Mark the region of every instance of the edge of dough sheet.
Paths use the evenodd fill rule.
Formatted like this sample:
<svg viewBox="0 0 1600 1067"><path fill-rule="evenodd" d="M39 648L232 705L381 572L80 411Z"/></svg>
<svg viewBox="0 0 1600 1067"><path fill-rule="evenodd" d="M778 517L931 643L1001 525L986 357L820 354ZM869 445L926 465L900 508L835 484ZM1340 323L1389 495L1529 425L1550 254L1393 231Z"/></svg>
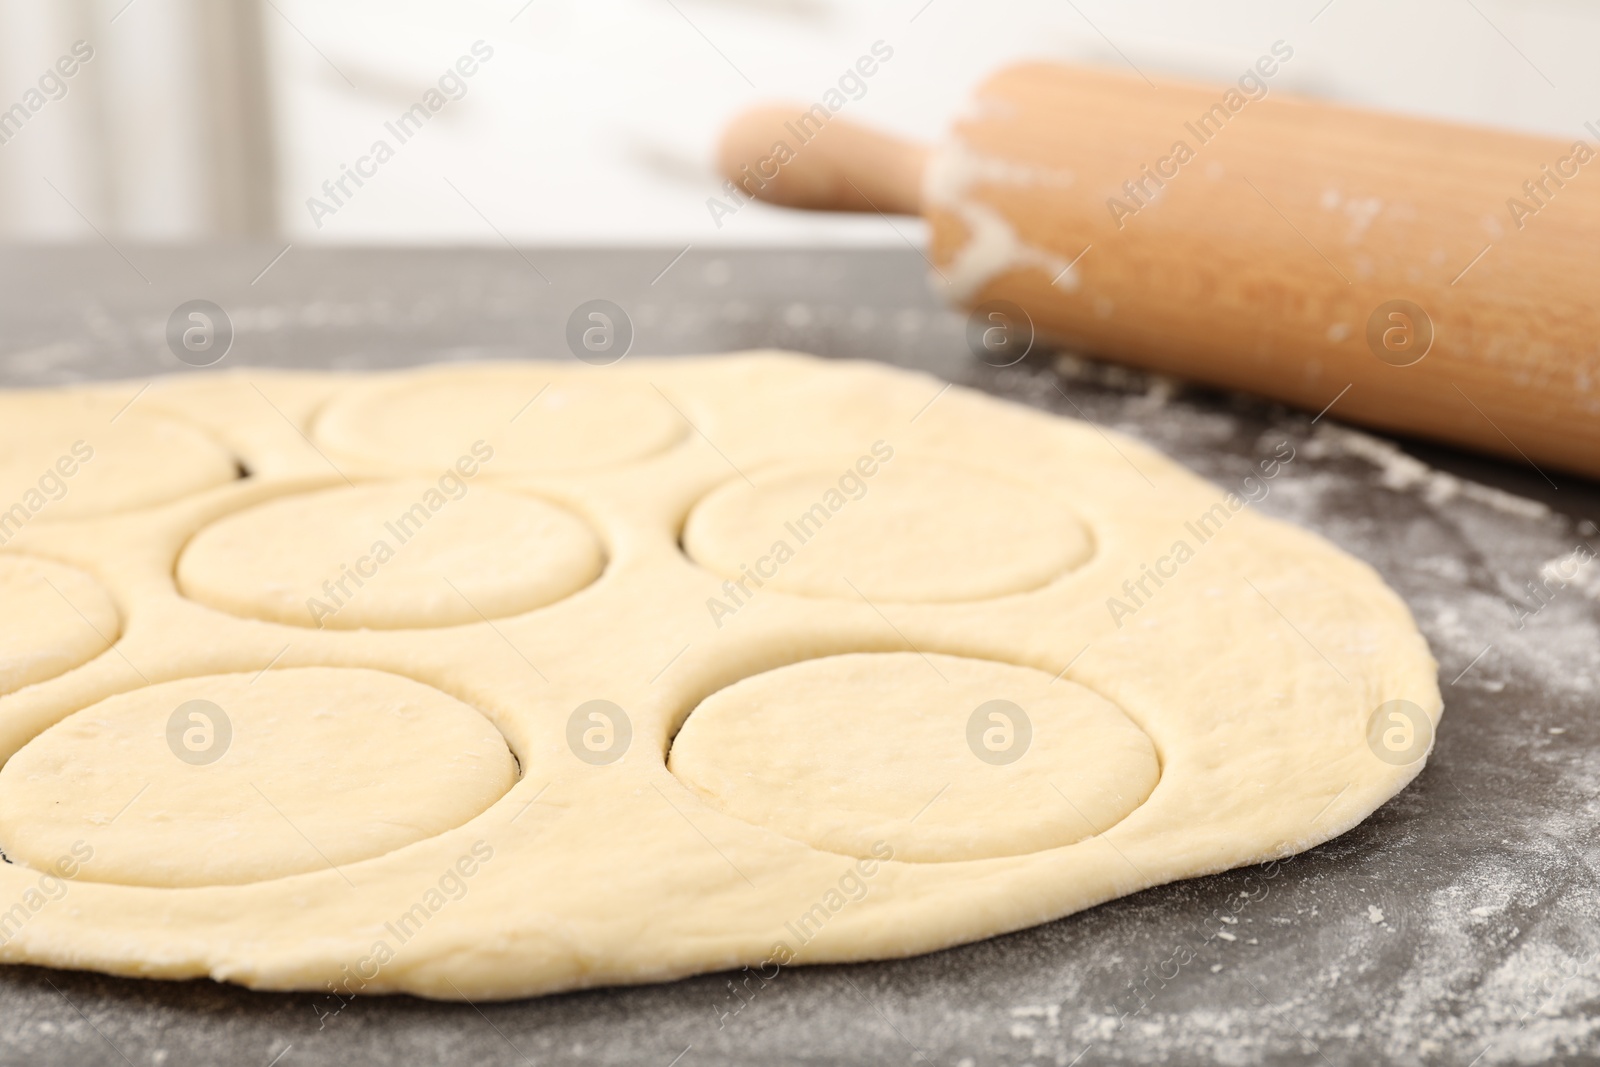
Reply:
<svg viewBox="0 0 1600 1067"><path fill-rule="evenodd" d="M386 671L432 686L479 710L505 737L523 772L507 792L461 826L366 860L252 884L158 889L60 878L42 893L43 871L0 864L0 960L166 979L209 977L259 989L497 1000L730 969L906 957L1034 926L1152 886L1286 857L1345 833L1405 787L1426 763L1392 766L1367 748L1367 718L1386 699L1413 700L1436 725L1443 711L1434 661L1407 608L1372 568L1314 534L1243 507L1134 615L1116 626L1104 603L1226 494L1136 439L953 386L923 373L772 351L689 358L630 359L606 368L540 361L433 366L365 375L244 370L160 379L138 403L195 426L237 455L251 476L160 505L91 519L32 522L0 549L77 567L105 586L124 623L114 648L61 675L0 696L0 762L65 716L145 684L288 667L341 666ZM847 652L903 652L912 649L1016 664L1066 678L1112 702L1152 739L1162 770L1150 795L1117 823L1063 848L981 860L903 863L824 852L710 807L666 769L672 737L699 702L742 677ZM504 383L552 382L662 396L688 424L676 439L628 462L572 471L483 467L480 482L554 501L592 526L607 554L601 576L565 599L519 616L422 631L315 630L226 614L183 599L173 578L177 558L198 529L241 508L283 495L396 476L384 465L319 447L318 419L380 385L428 390L441 380ZM706 611L725 581L686 559L677 540L694 503L734 477L796 458L795 442L841 472L879 440L892 443L895 463L956 463L1017 479L1067 500L1094 534L1094 556L1044 587L980 602L884 604L762 591L717 628ZM577 759L566 738L574 707L600 697L627 709L633 737L624 757L603 767ZM140 383L75 387L127 399ZM374 761L405 737L372 737Z"/></svg>

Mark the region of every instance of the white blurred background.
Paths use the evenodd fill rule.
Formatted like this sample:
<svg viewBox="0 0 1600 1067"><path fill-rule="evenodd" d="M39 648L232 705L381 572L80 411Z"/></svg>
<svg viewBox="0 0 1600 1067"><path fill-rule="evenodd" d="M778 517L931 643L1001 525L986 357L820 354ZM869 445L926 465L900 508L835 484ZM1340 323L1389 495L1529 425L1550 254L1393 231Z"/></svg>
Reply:
<svg viewBox="0 0 1600 1067"><path fill-rule="evenodd" d="M720 191L710 163L718 129L740 107L774 98L810 105L878 40L894 52L845 114L907 134L934 139L983 75L1012 60L1045 58L1140 69L1147 74L1229 82L1279 38L1296 49L1273 88L1371 106L1576 138L1600 115L1600 6L1588 0L782 0L457 0L450 4L359 0L0 0L0 240L94 240L96 235L162 243L249 238L301 243L733 244L898 243L917 226L874 217L812 216L752 205L715 227L705 201ZM380 138L399 144L385 129L480 40L493 52L452 99L319 226L306 202ZM94 51L72 76L29 95L79 40Z"/></svg>

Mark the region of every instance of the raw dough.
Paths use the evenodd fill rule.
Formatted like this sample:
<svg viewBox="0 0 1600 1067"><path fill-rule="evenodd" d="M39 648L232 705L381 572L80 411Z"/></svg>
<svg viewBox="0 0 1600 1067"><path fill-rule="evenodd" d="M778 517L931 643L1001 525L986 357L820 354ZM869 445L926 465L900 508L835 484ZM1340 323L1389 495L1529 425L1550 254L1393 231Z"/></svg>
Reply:
<svg viewBox="0 0 1600 1067"><path fill-rule="evenodd" d="M601 546L587 527L572 514L530 497L477 485L457 476L442 490L436 482L410 481L339 487L275 499L234 514L206 528L188 544L178 563L178 583L184 595L233 614L309 627L399 629L454 625L529 611L565 597L592 581L604 566Z"/></svg>
<svg viewBox="0 0 1600 1067"><path fill-rule="evenodd" d="M691 514L684 533L684 546L691 559L735 581L759 565L758 580L766 576L773 588L810 595L910 602L975 600L1029 591L1059 576L1088 557L1092 548L1087 532L1067 503L1045 487L1016 485L1000 477L945 464L894 463L891 448L882 448L887 463L869 454L859 466L762 472L751 483L737 477L699 503ZM795 552L791 563L772 550L779 540Z"/></svg>
<svg viewBox="0 0 1600 1067"><path fill-rule="evenodd" d="M106 651L120 634L120 620L111 599L91 576L75 568L18 554L4 554L0 556L0 644L0 695L59 675Z"/></svg>
<svg viewBox="0 0 1600 1067"><path fill-rule="evenodd" d="M75 601L118 643L109 654L43 612L32 631L0 618L0 643L58 656L0 698L0 884L0 959L166 978L209 976L261 988L494 999L757 965L865 960L923 952L1047 921L1152 885L1285 855L1337 836L1398 792L1420 770L1441 706L1433 662L1405 607L1370 568L1305 531L1272 520L1135 441L888 367L767 353L696 359L439 367L368 377L251 371L160 379L131 408L193 450L161 453L146 436L115 497L95 492L94 516L44 508L0 549L6 566L44 557L85 575ZM303 593L360 542L357 501L387 504L439 479L481 440L496 454L430 523L464 517L450 543L391 560L348 607L367 629L305 625ZM192 766L164 740L178 697L229 708L233 747L216 764ZM12 410L117 410L143 382L0 398ZM1368 744L1374 711L1391 700L1415 705L1417 749L1401 758ZM814 536L767 563L793 503L817 489L831 517ZM494 494L529 532L510 535L461 507ZM1013 704L1028 716L1028 746L1010 763L1002 715ZM387 686L417 694L418 719L400 723ZM876 460L863 496L825 491ZM251 798L259 784L305 836ZM450 609L448 578L483 612ZM261 838L259 858L228 837L233 829Z"/></svg>
<svg viewBox="0 0 1600 1067"><path fill-rule="evenodd" d="M381 379L356 387L330 405L315 423L315 437L325 448L354 462L401 472L450 468L475 440L486 437L496 451L498 468L528 471L587 469L636 460L660 452L684 437L687 429L680 417L648 385L604 388L571 379L554 379L539 367L502 364L472 367L443 367L423 371L398 381Z"/></svg>
<svg viewBox="0 0 1600 1067"><path fill-rule="evenodd" d="M0 835L12 860L47 870L79 842L92 842L93 854L77 877L91 881L147 886L198 886L245 883L355 863L452 828L483 811L515 782L515 765L504 739L480 713L441 692L395 675L362 669L306 668L184 679L117 695L70 716L35 739L0 770ZM384 742L393 736L408 740L398 751Z"/></svg>
<svg viewBox="0 0 1600 1067"><path fill-rule="evenodd" d="M210 437L193 426L140 407L140 384L130 384L117 391L33 391L0 393L0 510L0 544L19 527L37 518L58 519L100 515L164 502L233 480L239 475L234 459Z"/></svg>
<svg viewBox="0 0 1600 1067"><path fill-rule="evenodd" d="M900 861L933 862L1017 855L1070 844L1108 829L1145 800L1160 775L1151 740L1111 704L1080 686L1029 668L957 657L899 652L845 655L811 660L747 678L711 696L696 709L674 741L668 768L706 801L726 813L829 851L870 859L875 845L887 844Z"/></svg>

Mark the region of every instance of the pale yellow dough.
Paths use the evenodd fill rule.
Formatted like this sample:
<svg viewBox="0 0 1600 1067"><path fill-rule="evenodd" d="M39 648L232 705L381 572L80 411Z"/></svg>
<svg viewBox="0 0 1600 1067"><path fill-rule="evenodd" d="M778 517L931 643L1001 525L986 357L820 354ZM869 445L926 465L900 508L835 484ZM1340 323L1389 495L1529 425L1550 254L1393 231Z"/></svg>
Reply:
<svg viewBox="0 0 1600 1067"><path fill-rule="evenodd" d="M167 978L212 977L260 988L498 999L761 964L865 960L919 953L1047 921L1150 886L1289 854L1343 833L1404 787L1423 766L1375 755L1366 728L1379 704L1407 699L1435 724L1442 710L1433 661L1406 608L1371 569L1309 533L1266 518L1138 442L885 366L756 353L691 359L444 366L373 377L238 371L0 397L0 486L23 495L79 439L95 456L0 544L0 627L0 960ZM479 443L494 453L382 564L360 563L397 509L438 486ZM185 758L181 738L195 699L227 713L230 747L214 763ZM368 572L328 617L306 604L346 567ZM1108 607L1161 561L1166 576L1129 613ZM1027 742L1012 760L1013 723L996 710L1024 712ZM797 508L815 516L804 539L786 528ZM1190 527L1221 509L1203 543Z"/></svg>
<svg viewBox="0 0 1600 1067"><path fill-rule="evenodd" d="M78 569L17 554L0 554L0 665L0 695L54 677L108 650L120 633L120 619L109 595L91 576Z"/></svg>
<svg viewBox="0 0 1600 1067"><path fill-rule="evenodd" d="M898 860L935 862L1016 855L1072 844L1116 824L1148 796L1160 774L1151 740L1114 706L1083 687L1028 668L952 656L903 653L849 654L810 660L745 679L709 697L690 717L674 742L668 768L706 801L723 812L827 850L869 859L880 842L889 845ZM992 701L1010 701L1027 719L1000 704L980 713L976 737L969 737L969 718Z"/></svg>
<svg viewBox="0 0 1600 1067"><path fill-rule="evenodd" d="M79 877L92 881L149 886L198 886L252 882L352 863L452 829L487 808L514 783L516 766L503 738L481 714L437 690L394 675L364 669L306 668L183 679L114 696L67 718L30 743L0 770L0 837L12 859L46 870L78 841L95 842ZM173 714L193 701L213 706L180 714L178 726L168 729ZM192 763L174 755L173 747L215 760ZM397 753L385 741L396 736L408 741Z"/></svg>
<svg viewBox="0 0 1600 1067"><path fill-rule="evenodd" d="M234 514L200 531L180 556L177 573L181 591L191 598L234 614L309 627L401 629L454 625L529 611L569 595L593 580L603 568L603 551L593 533L573 515L529 496L478 486L457 476L447 496L436 483L418 480L339 487L274 499Z"/></svg>
<svg viewBox="0 0 1600 1067"><path fill-rule="evenodd" d="M771 552L775 540L785 540L797 553L792 563L767 563L772 588L815 596L852 597L911 602L975 600L1032 590L1065 573L1090 555L1090 536L1067 502L1047 487L1020 485L1000 476L946 464L876 461L816 469L765 471L727 483L694 508L684 532L684 546L691 558L728 578L739 579Z"/></svg>
<svg viewBox="0 0 1600 1067"><path fill-rule="evenodd" d="M215 440L194 425L136 406L139 383L111 390L0 392L0 506L15 518L18 504L31 512L29 520L93 516L158 504L236 479L236 461ZM3 522L5 514L0 512L0 535L12 532Z"/></svg>
<svg viewBox="0 0 1600 1067"><path fill-rule="evenodd" d="M573 378L554 382L539 370L499 367L439 367L399 380L380 379L353 388L330 404L315 422L315 436L326 449L353 462L404 473L448 469L476 440L485 439L496 450L498 467L524 471L590 469L636 460L661 451L681 439L687 430L679 416L647 385L599 387Z"/></svg>

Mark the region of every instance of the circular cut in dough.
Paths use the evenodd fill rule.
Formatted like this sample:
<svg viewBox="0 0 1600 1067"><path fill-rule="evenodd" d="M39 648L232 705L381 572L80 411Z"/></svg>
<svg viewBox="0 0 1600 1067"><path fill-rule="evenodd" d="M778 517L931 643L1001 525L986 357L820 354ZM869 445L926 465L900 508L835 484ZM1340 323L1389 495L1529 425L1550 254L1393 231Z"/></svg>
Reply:
<svg viewBox="0 0 1600 1067"><path fill-rule="evenodd" d="M120 617L109 595L96 580L80 570L57 563L18 555L0 555L0 663L0 695L58 676L105 652L120 635Z"/></svg>
<svg viewBox="0 0 1600 1067"><path fill-rule="evenodd" d="M197 428L100 394L43 391L0 395L0 509L0 535L9 536L36 519L82 518L154 505L236 480L239 470L232 455Z"/></svg>
<svg viewBox="0 0 1600 1067"><path fill-rule="evenodd" d="M698 564L735 581L754 571L760 581L778 590L816 597L855 598L900 602L949 602L977 600L1030 591L1082 564L1092 553L1091 535L1073 510L1042 487L1027 487L996 476L947 465L891 457L883 463L863 457L836 465L780 469L755 478L730 480L702 500L690 514L682 537L685 550Z"/></svg>
<svg viewBox="0 0 1600 1067"><path fill-rule="evenodd" d="M1063 846L1106 831L1147 799L1161 774L1151 739L1115 706L1086 688L1030 668L943 654L872 653L841 655L799 663L747 678L710 696L690 715L671 748L669 768L708 803L726 813L822 849L869 859L888 845L896 859L919 863L1020 855Z"/></svg>
<svg viewBox="0 0 1600 1067"><path fill-rule="evenodd" d="M486 809L515 783L516 767L504 738L478 711L438 690L398 676L366 669L308 668L184 679L114 696L68 717L24 746L0 771L0 842L10 858L41 870L91 849L78 877L89 881L164 887L242 884L340 866L380 855L460 825Z"/></svg>
<svg viewBox="0 0 1600 1067"><path fill-rule="evenodd" d="M493 448L493 458L484 464L485 472L503 474L591 469L642 459L670 448L684 437L688 428L682 416L650 386L611 384L604 388L554 376L532 365L507 365L446 371L427 371L359 387L332 402L316 422L315 435L324 448L384 471L430 471L448 468L478 440Z"/></svg>
<svg viewBox="0 0 1600 1067"><path fill-rule="evenodd" d="M308 627L393 630L450 626L519 614L553 603L593 582L605 565L601 544L587 525L569 512L530 496L470 485L458 477L441 490L440 483L412 481L335 488L275 499L228 516L196 534L180 557L176 577L187 597L231 614Z"/></svg>

